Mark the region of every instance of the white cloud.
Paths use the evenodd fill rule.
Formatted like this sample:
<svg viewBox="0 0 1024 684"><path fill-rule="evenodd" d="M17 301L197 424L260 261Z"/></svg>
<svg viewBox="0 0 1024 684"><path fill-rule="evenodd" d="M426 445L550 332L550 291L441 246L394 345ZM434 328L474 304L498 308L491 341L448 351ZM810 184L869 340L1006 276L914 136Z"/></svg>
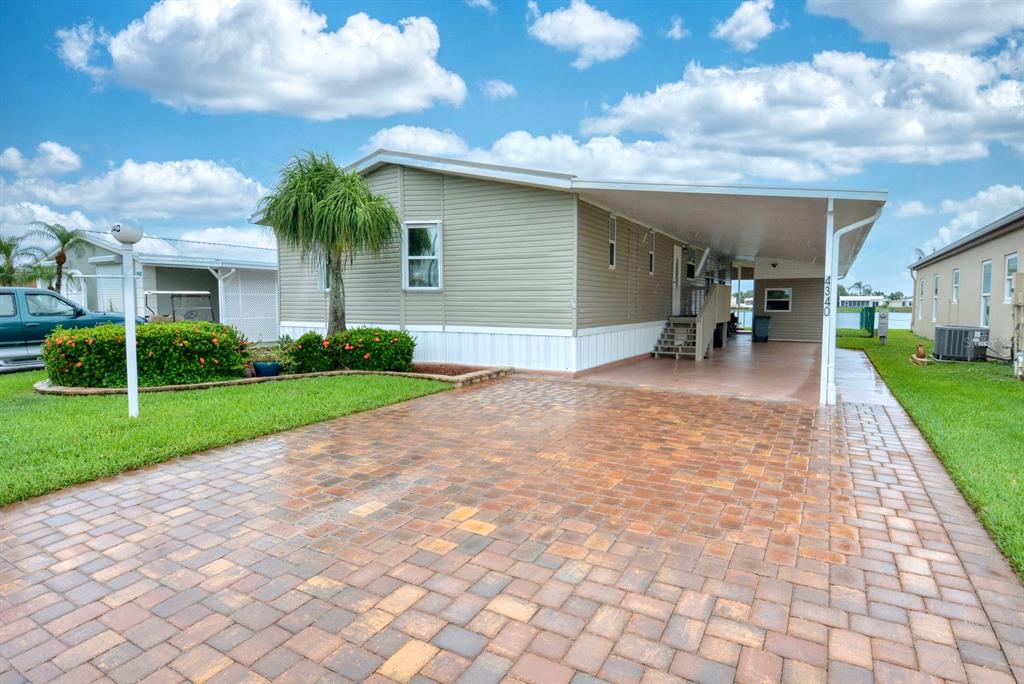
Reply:
<svg viewBox="0 0 1024 684"><path fill-rule="evenodd" d="M691 35L690 31L684 28L682 18L678 16L673 16L671 19L671 26L665 35L670 39L678 41L683 39Z"/></svg>
<svg viewBox="0 0 1024 684"><path fill-rule="evenodd" d="M900 218L908 218L917 217L934 214L934 210L924 205L921 201L915 200L901 203L895 208L895 215Z"/></svg>
<svg viewBox="0 0 1024 684"><path fill-rule="evenodd" d="M259 182L246 176L232 167L208 160L191 159L161 162L137 162L129 160L101 175L87 177L71 182L61 182L45 178L21 178L11 183L0 180L0 203L35 202L88 212L97 212L125 219L164 218L194 216L207 218L249 216L266 190Z"/></svg>
<svg viewBox="0 0 1024 684"><path fill-rule="evenodd" d="M518 95L516 88L511 84L499 79L485 80L481 85L482 90L486 99L494 101L499 99L514 98Z"/></svg>
<svg viewBox="0 0 1024 684"><path fill-rule="evenodd" d="M807 12L845 20L858 29L865 39L885 42L898 51L922 50L970 51L993 43L999 38L1024 27L1024 11L1019 3L1012 0L887 0L883 2L865 2L861 0L807 0Z"/></svg>
<svg viewBox="0 0 1024 684"><path fill-rule="evenodd" d="M225 226L186 231L179 236L181 240L242 246L247 247L276 249L276 241L271 231L258 228L238 228L230 226Z"/></svg>
<svg viewBox="0 0 1024 684"><path fill-rule="evenodd" d="M109 42L109 35L102 29L96 29L91 21L76 26L60 29L56 32L56 36L59 41L58 54L63 62L70 68L95 76L102 74L102 69L95 67L91 64L99 53L98 46Z"/></svg>
<svg viewBox="0 0 1024 684"><path fill-rule="evenodd" d="M728 41L734 49L746 52L754 50L759 42L776 30L784 28L784 26L773 22L770 13L773 8L773 0L745 0L726 21L717 23L712 33L712 37Z"/></svg>
<svg viewBox="0 0 1024 684"><path fill-rule="evenodd" d="M1024 154L1024 83L1008 66L1019 62L1024 51L1018 48L990 57L917 52L888 59L872 59L860 53L822 52L809 61L743 68L706 68L691 62L681 80L663 84L649 92L627 95L598 116L584 121L581 129L587 135L617 135L630 132L656 134L682 153L709 154L740 154L766 161L776 157L791 161L790 166L764 175L792 180L814 180L857 173L869 162L923 163L932 164L986 157L990 143L998 141Z"/></svg>
<svg viewBox="0 0 1024 684"><path fill-rule="evenodd" d="M89 229L93 228L93 222L78 210L71 211L66 213L57 211L48 206L31 202L24 201L0 205L0 226L7 228L28 229L33 222L59 223L69 228L78 229Z"/></svg>
<svg viewBox="0 0 1024 684"><path fill-rule="evenodd" d="M953 214L953 218L938 230L933 238L925 242L922 247L926 254L953 242L986 225L1024 206L1024 188L1020 185L1009 185L997 184L979 192L968 198L961 200L945 199L941 204L942 213Z"/></svg>
<svg viewBox="0 0 1024 684"><path fill-rule="evenodd" d="M460 157L468 153L469 147L458 135L449 130L443 131L427 127L398 125L393 127L379 130L372 136L364 147L367 152L379 149L384 149L422 154Z"/></svg>
<svg viewBox="0 0 1024 684"><path fill-rule="evenodd" d="M487 147L471 147L454 132L419 127L397 126L378 131L363 148L367 151L382 148L413 153L447 156L478 161L575 174L588 178L667 180L681 182L735 183L747 176L767 176L793 179L804 178L814 170L810 166L782 158L750 158L742 154L713 151L696 152L671 142L641 140L627 143L612 136L593 137L582 141L566 134L536 135L520 130L507 133Z"/></svg>
<svg viewBox="0 0 1024 684"><path fill-rule="evenodd" d="M427 17L408 17L394 25L381 22L363 13L353 14L336 32L327 31L327 16L317 13L301 0L212 2L159 1L125 29L109 37L87 24L58 31L59 53L67 65L103 81L108 80L149 93L156 101L181 109L217 113L244 112L273 112L320 120L341 119L354 116L380 117L397 113L421 111L441 101L459 106L466 96L465 81L436 62L441 40L436 25ZM111 65L102 67L93 60L101 44Z"/></svg>
<svg viewBox="0 0 1024 684"><path fill-rule="evenodd" d="M641 36L640 28L631 21L616 18L607 12L593 7L584 0L572 0L569 7L541 13L535 0L529 0L528 7L532 21L528 29L531 36L562 51L578 53L572 64L575 68L582 70L597 62L620 58L631 50Z"/></svg>
<svg viewBox="0 0 1024 684"><path fill-rule="evenodd" d="M476 8L483 9L492 14L496 12L496 7L491 0L465 0L466 4L471 7Z"/></svg>
<svg viewBox="0 0 1024 684"><path fill-rule="evenodd" d="M11 147L6 148L0 155L0 170L12 171L21 176L44 176L65 174L81 168L81 158L70 148L52 141L44 141L37 146L37 155L29 160L17 148Z"/></svg>

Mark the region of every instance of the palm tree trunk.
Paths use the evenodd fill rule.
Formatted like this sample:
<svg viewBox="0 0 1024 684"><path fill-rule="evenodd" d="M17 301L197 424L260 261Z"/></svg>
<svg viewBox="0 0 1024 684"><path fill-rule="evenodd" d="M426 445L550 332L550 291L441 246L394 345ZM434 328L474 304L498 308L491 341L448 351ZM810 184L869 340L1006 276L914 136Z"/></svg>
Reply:
<svg viewBox="0 0 1024 684"><path fill-rule="evenodd" d="M60 293L62 284L63 267L67 259L66 255L63 251L59 251L55 256L56 270L56 275L54 284L50 289L55 292Z"/></svg>
<svg viewBox="0 0 1024 684"><path fill-rule="evenodd" d="M342 263L343 259L340 255L331 259L329 265L331 280L329 298L329 318L327 336L346 330L344 286L342 275Z"/></svg>

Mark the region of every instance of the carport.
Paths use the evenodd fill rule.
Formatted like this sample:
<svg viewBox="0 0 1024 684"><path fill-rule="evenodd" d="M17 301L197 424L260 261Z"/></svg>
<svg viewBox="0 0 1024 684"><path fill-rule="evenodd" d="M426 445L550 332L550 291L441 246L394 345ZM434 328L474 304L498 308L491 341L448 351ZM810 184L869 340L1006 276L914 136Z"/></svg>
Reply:
<svg viewBox="0 0 1024 684"><path fill-rule="evenodd" d="M813 325L816 344L805 347L818 358L818 402L835 404L835 342L837 299L836 281L848 273L886 201L886 193L879 191L692 185L571 179L571 187L584 200L630 218L680 240L730 255L736 265L752 266L756 282L816 281L817 297L805 297L800 313L804 327Z"/></svg>

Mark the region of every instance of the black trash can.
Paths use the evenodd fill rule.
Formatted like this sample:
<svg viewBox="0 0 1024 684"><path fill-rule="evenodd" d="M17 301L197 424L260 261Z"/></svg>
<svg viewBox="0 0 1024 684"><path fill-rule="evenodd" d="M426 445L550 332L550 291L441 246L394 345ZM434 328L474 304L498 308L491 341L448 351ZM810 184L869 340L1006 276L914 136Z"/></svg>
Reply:
<svg viewBox="0 0 1024 684"><path fill-rule="evenodd" d="M771 316L765 315L754 315L752 323L752 342L767 342L771 325Z"/></svg>

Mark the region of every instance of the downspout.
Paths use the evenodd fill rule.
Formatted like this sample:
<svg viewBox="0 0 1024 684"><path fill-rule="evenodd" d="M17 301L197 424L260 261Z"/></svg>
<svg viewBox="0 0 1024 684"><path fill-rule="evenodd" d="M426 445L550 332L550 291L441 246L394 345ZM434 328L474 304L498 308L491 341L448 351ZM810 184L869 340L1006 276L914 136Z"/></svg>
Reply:
<svg viewBox="0 0 1024 684"><path fill-rule="evenodd" d="M836 404L835 365L835 354L837 325L838 281L838 254L841 237L847 233L873 223L880 217L883 208L879 207L871 216L829 233L826 237L828 251L826 269L826 289L829 299L827 303L827 340L822 352L823 356L824 376L820 394L821 403L832 405ZM830 230L834 224L834 199L829 197L827 226ZM825 355L827 347L827 358Z"/></svg>
<svg viewBox="0 0 1024 684"><path fill-rule="evenodd" d="M232 268L228 273L221 275L218 270L212 267L208 267L209 272L218 280L218 323L224 323L225 298L224 297L224 280L236 273L236 269Z"/></svg>

